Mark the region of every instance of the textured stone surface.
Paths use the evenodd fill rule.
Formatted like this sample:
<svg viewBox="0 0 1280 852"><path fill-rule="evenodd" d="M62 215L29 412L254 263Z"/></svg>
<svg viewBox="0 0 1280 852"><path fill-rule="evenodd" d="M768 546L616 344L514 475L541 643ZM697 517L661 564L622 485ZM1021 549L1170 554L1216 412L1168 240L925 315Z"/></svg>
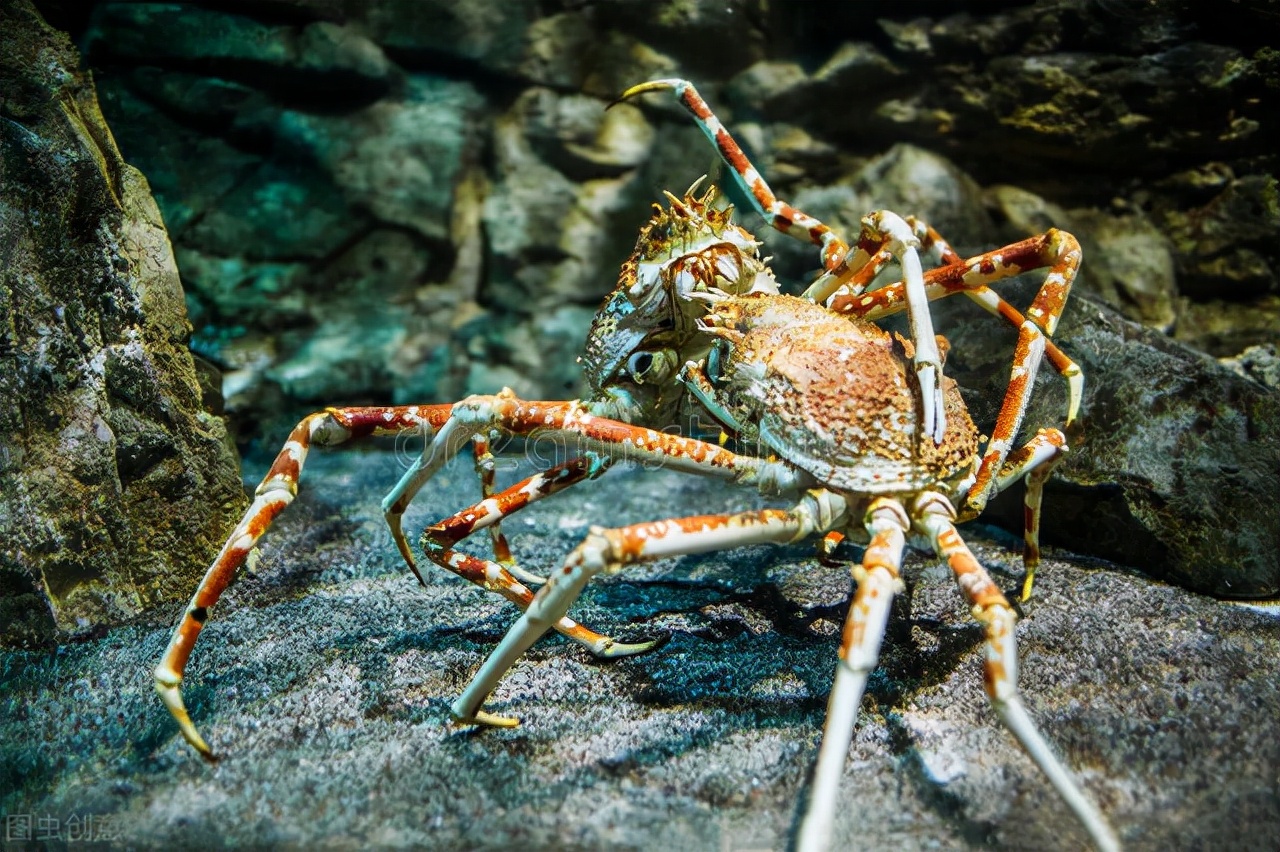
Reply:
<svg viewBox="0 0 1280 852"><path fill-rule="evenodd" d="M227 371L227 404L242 437L276 446L304 411L332 403L450 400L507 385L526 395L562 398L583 390L574 359L591 310L609 289L652 200L718 168L714 152L670 97L602 110L619 88L647 77L683 75L695 79L782 195L852 235L866 211L884 206L931 221L964 252L984 250L1055 225L1076 230L1087 252L1078 292L1098 294L1132 317L1224 358L1280 334L1274 146L1278 55L1268 39L1266 3L1232 4L1211 20L1172 0L1143 5L1040 2L1009 7L884 7L876 19L858 4L658 3L563 4L419 3L401 14L386 6L284 0L264 5L210 4L188 17L163 4L99 2L80 28L123 148L146 167L175 238L201 354ZM1269 396L1205 372L1203 394L1168 379L1167 367L1200 371L1195 358L1108 319L1111 330L1081 341L1089 377L1088 430L1065 473L1088 470L1088 489L1059 487L1060 516L1086 519L1048 533L1082 550L1124 558L1153 573L1220 593L1274 593L1275 523L1251 500L1280 490L1272 454ZM991 415L1005 383L1011 336L995 322L968 319L939 329L960 339L952 356L979 414ZM816 251L775 234L761 233L786 286L796 292L814 274ZM1149 387L1211 405L1208 426ZM1115 448L1181 446L1173 457L1140 459ZM1061 401L1049 396L1030 424L1057 425ZM1098 510L1099 490L1133 497L1115 512ZM1237 498L1248 511L1212 514Z"/></svg>
<svg viewBox="0 0 1280 852"><path fill-rule="evenodd" d="M376 506L413 448L314 455L298 501L266 536L256 573L242 578L215 610L194 654L186 694L196 720L224 759L209 767L181 740L148 681L176 608L154 609L146 620L52 654L7 653L0 662L0 812L109 817L122 845L146 850L198 844L392 847L594 849L786 849L793 836L815 754L851 579L844 569L819 567L810 547L753 548L638 566L593 586L573 615L626 638L671 631L670 643L651 654L602 665L557 637L541 641L498 688L492 707L525 720L515 731L465 732L447 727L447 706L516 616L512 606L434 568L422 589L399 563ZM1216 601L1052 549L1018 630L1022 687L1031 713L1132 850L1267 849L1280 834L1279 745L1274 734L1280 694L1272 663L1280 652L1277 614ZM987 708L982 686L980 637L946 569L912 555L906 572L910 593L895 606L879 670L872 679L844 777L836 848L1075 850L1086 842L1070 815ZM617 471L533 507L505 526L525 567L546 571L585 535L588 525L758 505L751 494L662 471ZM464 506L479 490L465 460L447 468L411 511L410 530ZM1019 543L969 524L961 530L1004 587L1017 586ZM246 465L256 477L267 461Z"/></svg>
<svg viewBox="0 0 1280 852"><path fill-rule="evenodd" d="M1280 392L1122 317L1102 304L1078 298L1067 310L1055 339L1082 368L1086 380L1081 430L1072 436L1072 449L1046 490L1045 537L1068 548L1086 541L1089 553L1140 567L1152 575L1204 593L1230 597L1269 597L1280 593L1280 513L1275 511L1275 496L1280 485ZM951 310L939 325L954 343L948 371L970 389L969 404L980 422L992 422L1008 375L1008 349L990 347L990 337L974 328L978 310ZM1027 427L1061 424L1066 401L1061 381L1046 364L1028 414ZM999 507L1012 529L1021 523L1020 497L1008 492Z"/></svg>
<svg viewBox="0 0 1280 852"><path fill-rule="evenodd" d="M46 25L26 2L5 4L0 80L5 96L0 112L0 152L4 174L0 206L0 640L39 643L119 623L148 606L185 595L246 503L223 422L202 410L201 391L186 344L190 330L168 238L144 177L121 158L69 39Z"/></svg>
<svg viewBox="0 0 1280 852"><path fill-rule="evenodd" d="M1265 39L1266 3L1235 3L1211 20L1178 0L1145 4L1040 3L960 9L934 4L879 8L749 2L451 3L427 0L404 7L302 0L261 5L224 4L184 11L159 3L97 2L83 41L100 73L105 105L127 154L143 163L173 232L203 355L238 374L227 399L248 435L271 433L318 404L389 399L455 399L493 376L535 393L559 395L574 373L539 349L534 327L549 309L593 307L607 290L648 205L664 188L679 192L716 161L676 104L659 98L604 114L604 104L626 86L653 77L685 76L695 80L747 144L776 188L850 231L870 208L929 215L955 244L977 251L998 245L1004 206L984 204L978 186L1019 186L1072 216L1050 222L1079 228L1088 252L1084 282L1128 315L1224 358L1280 335L1274 150L1278 50ZM483 201L483 282L446 296L472 265L455 224L470 180ZM816 263L803 247L772 241L788 275L800 284ZM353 246L383 266L349 263Z"/></svg>

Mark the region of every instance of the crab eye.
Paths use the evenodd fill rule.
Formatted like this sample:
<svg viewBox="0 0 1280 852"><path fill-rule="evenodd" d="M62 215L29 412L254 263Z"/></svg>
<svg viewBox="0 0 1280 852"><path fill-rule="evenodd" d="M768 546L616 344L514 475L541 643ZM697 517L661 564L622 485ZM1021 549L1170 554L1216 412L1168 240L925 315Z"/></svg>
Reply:
<svg viewBox="0 0 1280 852"><path fill-rule="evenodd" d="M653 383L660 383L666 381L672 373L675 363L675 352L663 349L650 351L642 350L633 353L628 359L626 368L632 380L638 384Z"/></svg>
<svg viewBox="0 0 1280 852"><path fill-rule="evenodd" d="M650 370L652 365L653 359L652 353L646 352L636 352L628 359L628 371L635 377L640 378Z"/></svg>
<svg viewBox="0 0 1280 852"><path fill-rule="evenodd" d="M717 339L713 343L707 357L706 364L706 376L713 386L719 386L724 379L722 371L724 364L730 356L730 343L723 339Z"/></svg>

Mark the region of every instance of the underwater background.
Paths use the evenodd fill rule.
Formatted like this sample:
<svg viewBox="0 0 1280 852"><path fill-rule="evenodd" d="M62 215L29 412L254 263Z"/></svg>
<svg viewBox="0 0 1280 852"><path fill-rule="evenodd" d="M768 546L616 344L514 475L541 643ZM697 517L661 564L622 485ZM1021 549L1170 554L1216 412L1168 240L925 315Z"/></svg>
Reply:
<svg viewBox="0 0 1280 852"><path fill-rule="evenodd" d="M1280 837L1280 747L1274 736L1280 627L1268 612L1220 602L1280 595L1280 4L1269 2L888 3L280 0L173 3L4 0L0 65L0 633L6 642L0 811L30 817L30 843L74 845L67 821L100 817L118 845L332 845L584 848L783 848L821 722L849 576L820 568L809 547L693 559L631 575L586 599L583 620L673 633L666 650L613 666L594 666L557 639L539 645L500 700L520 702L521 731L464 738L442 730L446 706L513 617L510 609L443 576L422 591L400 567L377 508L412 453L406 442L312 461L298 502L264 540L262 567L232 589L193 658L189 704L235 759L208 770L176 736L148 681L172 620L247 503L240 469L251 488L301 416L329 405L448 402L508 386L526 398L567 399L585 392L576 355L654 202L705 175L724 186L716 153L675 100L653 95L604 109L629 85L664 76L692 79L780 196L851 237L875 208L923 217L965 257L1059 226L1080 238L1085 261L1055 341L1086 371L1085 428L1047 490L1044 540L1055 547L1022 627L1024 686L1039 717L1134 848L1274 848ZM922 586L899 607L870 702L882 725L859 729L853 760L866 766L842 828L870 844L1073 848L1078 830L985 711L975 664L981 644L948 582L917 561ZM592 525L747 506L753 498L663 472L614 473L518 526L522 559L559 560ZM953 344L946 366L984 429L995 419L1015 336L973 305L945 301L934 322ZM791 293L814 278L817 250L772 232L725 186ZM1017 575L1020 497L984 515L981 557L1009 579ZM462 464L416 507L416 529L475 501L474 480ZM1060 424L1066 394L1046 369L1024 428ZM1038 284L1033 273L1007 292L1025 306ZM40 815L61 827L37 838Z"/></svg>

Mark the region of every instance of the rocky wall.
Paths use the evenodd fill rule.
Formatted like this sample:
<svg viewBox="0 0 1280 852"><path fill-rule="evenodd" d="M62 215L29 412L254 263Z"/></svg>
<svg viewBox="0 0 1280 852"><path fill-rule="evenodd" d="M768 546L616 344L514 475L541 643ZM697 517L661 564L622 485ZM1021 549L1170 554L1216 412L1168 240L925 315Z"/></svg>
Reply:
<svg viewBox="0 0 1280 852"><path fill-rule="evenodd" d="M200 353L226 372L227 403L243 439L275 447L300 413L330 403L441 401L509 386L526 395L560 398L582 391L574 358L592 311L612 284L650 202L718 168L714 153L678 106L655 97L603 110L623 87L658 76L695 79L782 195L849 234L865 212L882 206L927 218L963 252L983 250L1058 225L1079 235L1087 257L1060 343L1087 368L1085 432L1047 498L1046 539L1218 594L1260 595L1280 591L1280 513L1265 511L1280 488L1274 379L1280 303L1275 99L1280 86L1274 2L1227 3L1208 17L1191 2L1100 2L855 4L493 2L376 4L315 0L180 4L100 2L83 15L56 1L45 4L79 39L101 85L104 108L127 156L147 172L172 235ZM951 357L976 412L993 412L1006 372L1011 333L959 308L938 323L958 344ZM812 248L762 232L782 278L797 287L818 264ZM1060 422L1061 392L1047 379L1036 426ZM1174 446L1175 456L1140 459L1113 449ZM1196 375L1194 394L1165 378ZM1156 335L1090 302L1093 297Z"/></svg>
<svg viewBox="0 0 1280 852"><path fill-rule="evenodd" d="M4 184L0 194L0 641L39 645L117 624L160 602L187 596L245 503L236 456L221 419L205 411L201 387L187 345L190 330L168 238L144 176L122 159L98 107L93 85L67 35L49 27L27 2L4 4L0 58L0 162Z"/></svg>

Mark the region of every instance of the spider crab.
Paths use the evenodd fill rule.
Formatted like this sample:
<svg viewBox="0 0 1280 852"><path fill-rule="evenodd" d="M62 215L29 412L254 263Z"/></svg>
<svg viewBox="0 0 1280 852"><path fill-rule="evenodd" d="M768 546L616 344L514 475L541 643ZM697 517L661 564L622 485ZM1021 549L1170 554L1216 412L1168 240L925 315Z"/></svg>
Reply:
<svg viewBox="0 0 1280 852"><path fill-rule="evenodd" d="M713 205L714 193L668 197L670 209L657 208L592 326L582 359L593 394L585 401L527 401L508 390L442 405L326 409L301 420L257 490L255 500L196 590L155 673L157 689L189 742L208 759L214 756L186 714L179 688L187 659L211 608L273 518L292 501L309 447L416 428L426 436L422 453L383 502L384 513L406 564L422 579L399 522L408 503L444 464L470 445L485 499L427 528L420 541L429 560L514 602L523 613L450 708L458 723L513 727L519 720L487 712L483 703L512 664L547 630L555 629L602 657L647 651L657 643L621 644L568 618L567 612L591 578L646 560L763 543L786 543L821 534L823 549L846 535L868 544L853 574L858 586L845 624L809 806L799 829L798 849L824 849L829 839L846 754L869 673L875 666L907 543L932 551L950 567L986 638L985 685L996 712L1102 849L1119 849L1115 834L1035 727L1016 689L1015 611L958 534L955 524L979 514L993 493L1025 480L1027 596L1036 564L1041 485L1067 449L1062 430L1042 429L1017 451L1012 450L1041 360L1047 358L1069 385L1068 424L1077 416L1083 381L1079 370L1050 340L1081 258L1075 238L1056 230L964 261L926 224L883 211L868 215L852 248L825 225L778 199L690 83L662 79L632 87L619 100L654 91L673 91L714 144L760 215L774 228L819 246L824 271L800 298L781 294L754 238ZM499 529L502 518L569 486L596 477L621 457L742 484L791 500L790 508L685 517L592 531L546 579L518 567ZM992 436L984 445L953 381L943 375L945 340L933 334L927 301L961 292L1018 330L1010 381ZM578 448L582 454L498 492L488 443L494 435L556 438ZM1025 316L991 289L990 284L1044 266L1049 273ZM723 432L718 443L661 430L689 410L708 416ZM491 532L494 559L481 559L452 549L460 540L484 528ZM872 321L905 310L910 338L887 334ZM872 290L877 275L895 259L903 280ZM723 446L726 433L763 453L736 452ZM938 253L943 265L924 272L919 255L926 250Z"/></svg>

